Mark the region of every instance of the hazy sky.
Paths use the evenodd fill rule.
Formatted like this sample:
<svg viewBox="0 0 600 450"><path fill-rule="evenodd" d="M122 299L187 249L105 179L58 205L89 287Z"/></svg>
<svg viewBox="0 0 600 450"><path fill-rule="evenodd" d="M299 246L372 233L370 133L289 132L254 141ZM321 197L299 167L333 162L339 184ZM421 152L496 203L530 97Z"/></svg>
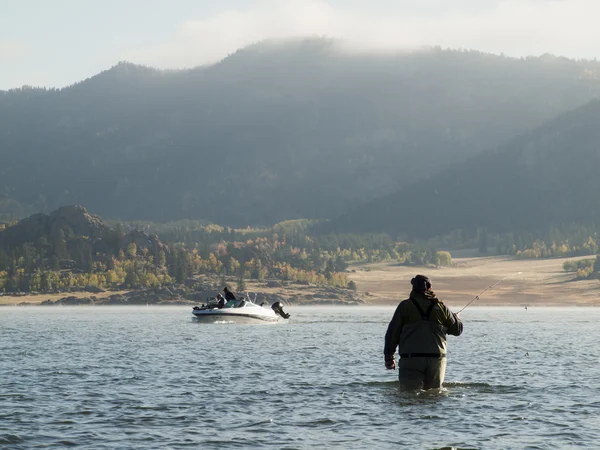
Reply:
<svg viewBox="0 0 600 450"><path fill-rule="evenodd" d="M91 76L123 60L163 68L186 68L217 61L240 47L265 39L313 35L344 38L367 47L390 49L430 45L455 48L469 48L517 56L550 53L579 58L600 57L600 0L0 0L0 90L25 85L64 86Z"/></svg>

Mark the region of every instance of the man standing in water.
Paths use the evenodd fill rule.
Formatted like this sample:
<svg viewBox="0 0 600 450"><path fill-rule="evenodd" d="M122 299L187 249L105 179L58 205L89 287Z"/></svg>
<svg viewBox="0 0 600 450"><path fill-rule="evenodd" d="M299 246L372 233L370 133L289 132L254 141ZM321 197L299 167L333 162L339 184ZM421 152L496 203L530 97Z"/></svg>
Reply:
<svg viewBox="0 0 600 450"><path fill-rule="evenodd" d="M400 359L398 364L400 385L403 390L410 390L440 388L444 380L446 367L446 333L457 336L463 332L463 325L457 314L453 313L439 300L431 289L431 282L429 278L423 275L417 275L410 281L413 287L409 299L403 301L399 304L389 325L385 337L384 357L386 369L396 369L396 362L394 356L397 346L399 349Z"/></svg>

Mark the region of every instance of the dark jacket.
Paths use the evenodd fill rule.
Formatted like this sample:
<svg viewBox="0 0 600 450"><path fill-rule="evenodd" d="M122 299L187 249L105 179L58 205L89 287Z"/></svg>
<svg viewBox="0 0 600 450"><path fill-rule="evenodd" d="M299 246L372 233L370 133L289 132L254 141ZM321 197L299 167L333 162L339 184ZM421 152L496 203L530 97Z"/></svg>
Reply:
<svg viewBox="0 0 600 450"><path fill-rule="evenodd" d="M409 299L403 301L399 304L389 325L385 337L384 354L386 358L392 358L398 346L400 355L415 354L433 354L446 355L446 334L458 336L463 332L463 325L457 315L453 313L437 298L432 290L420 291L412 290Z"/></svg>

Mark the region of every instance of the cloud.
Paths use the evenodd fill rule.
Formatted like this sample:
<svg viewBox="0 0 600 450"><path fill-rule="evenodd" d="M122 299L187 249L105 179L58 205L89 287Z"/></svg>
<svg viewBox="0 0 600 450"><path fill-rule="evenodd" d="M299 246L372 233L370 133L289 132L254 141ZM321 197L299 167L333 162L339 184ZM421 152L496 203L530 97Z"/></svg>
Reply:
<svg viewBox="0 0 600 450"><path fill-rule="evenodd" d="M5 40L0 40L0 66L20 60L26 57L30 51L30 46L26 42L18 40L10 39Z"/></svg>
<svg viewBox="0 0 600 450"><path fill-rule="evenodd" d="M306 36L324 36L340 38L363 48L396 50L431 45L454 48L469 48L496 53L518 56L552 53L579 58L594 58L599 52L597 44L600 40L600 28L596 23L600 13L600 2L593 0L495 0L483 8L475 8L467 2L452 10L447 7L424 14L422 7L418 12L406 4L401 8L378 8L376 2L365 2L363 8L339 6L323 0L264 0L247 9L228 9L209 17L188 20L181 24L175 39L155 47L131 50L126 57L133 61L165 68L191 67L217 61L240 48L260 40Z"/></svg>
<svg viewBox="0 0 600 450"><path fill-rule="evenodd" d="M600 29L594 23L600 12L600 3L593 0L507 0L499 3L493 10L481 15L471 15L467 16L455 15L446 17L438 23L421 23L419 28L421 32L418 38L422 41L429 37L446 47L475 48L496 53L504 53L517 56L536 55L547 53L553 53L571 57L594 57L599 53L595 43L600 37Z"/></svg>
<svg viewBox="0 0 600 450"><path fill-rule="evenodd" d="M145 50L141 56L145 63L153 65L153 61L159 62L160 66L178 67L202 64L218 61L227 55L249 44L268 39L274 39L316 35L345 36L350 32L347 28L353 17L346 17L344 12L335 9L323 1L313 0L281 0L277 1L262 1L249 10L225 10L211 17L188 20L181 25L177 37L170 42Z"/></svg>

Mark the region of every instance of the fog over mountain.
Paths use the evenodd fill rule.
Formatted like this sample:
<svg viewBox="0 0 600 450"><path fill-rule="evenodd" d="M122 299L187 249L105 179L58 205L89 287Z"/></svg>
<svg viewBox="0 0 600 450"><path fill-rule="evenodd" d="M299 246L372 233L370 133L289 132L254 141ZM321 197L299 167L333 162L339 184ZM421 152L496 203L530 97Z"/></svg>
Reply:
<svg viewBox="0 0 600 450"><path fill-rule="evenodd" d="M436 45L446 48L470 49L516 57L538 56L545 53L591 59L598 57L600 3L595 0L372 0L195 0L177 0L176 5L164 0L106 0L102 2L63 0L57 2L3 0L5 7L0 15L0 90L26 85L63 87L105 70L117 61L125 60L162 69L181 69L216 63L240 48L269 39L286 39L309 36L323 36L342 39L350 50L397 51Z"/></svg>
<svg viewBox="0 0 600 450"><path fill-rule="evenodd" d="M49 211L63 204L83 204L92 212L110 218L162 220L189 218L239 225L273 223L284 219L334 217L371 200L381 197L480 153L491 151L506 141L588 101L600 94L600 65L592 61L576 61L548 55L537 58L516 59L477 52L433 49L406 53L351 53L340 50L338 41L326 39L304 39L291 41L259 43L241 50L217 64L186 71L161 71L125 62L80 83L61 90L22 89L0 93L0 172L2 182L1 213L23 215L36 211Z"/></svg>

